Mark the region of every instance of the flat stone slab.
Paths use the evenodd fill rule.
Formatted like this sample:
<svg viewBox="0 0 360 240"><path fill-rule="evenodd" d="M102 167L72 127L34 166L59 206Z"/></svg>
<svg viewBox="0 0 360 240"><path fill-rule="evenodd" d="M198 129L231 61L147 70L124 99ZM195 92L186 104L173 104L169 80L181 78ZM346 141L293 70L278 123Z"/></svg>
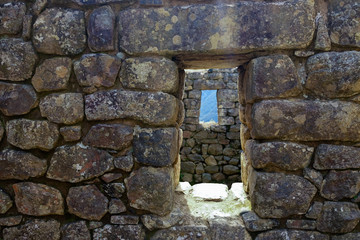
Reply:
<svg viewBox="0 0 360 240"><path fill-rule="evenodd" d="M201 200L216 201L221 201L227 198L228 194L228 189L227 185L223 184L207 183L200 183L202 184L197 184L193 186L193 190L192 195L193 197L203 199Z"/></svg>

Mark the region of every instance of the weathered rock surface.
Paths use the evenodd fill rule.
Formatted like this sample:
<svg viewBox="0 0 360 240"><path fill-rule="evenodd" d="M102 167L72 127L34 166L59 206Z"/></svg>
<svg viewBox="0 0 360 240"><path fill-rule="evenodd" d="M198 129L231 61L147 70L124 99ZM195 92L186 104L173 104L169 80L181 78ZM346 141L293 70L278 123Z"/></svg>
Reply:
<svg viewBox="0 0 360 240"><path fill-rule="evenodd" d="M77 222L69 223L61 227L61 230L62 240L87 240L91 239L90 231L88 229L85 221L81 221Z"/></svg>
<svg viewBox="0 0 360 240"><path fill-rule="evenodd" d="M0 218L0 226L14 226L20 224L23 218L22 215L19 215L15 216L11 216Z"/></svg>
<svg viewBox="0 0 360 240"><path fill-rule="evenodd" d="M321 174L322 173L311 168L305 168L303 171L304 178L308 180L312 183L319 189L321 188L321 185L323 181L323 175Z"/></svg>
<svg viewBox="0 0 360 240"><path fill-rule="evenodd" d="M7 141L11 144L22 149L28 150L31 149L38 148L45 151L48 151L54 148L57 141L59 137L59 133L58 128L56 124L50 123L47 121L37 120L19 119L8 121L6 125Z"/></svg>
<svg viewBox="0 0 360 240"><path fill-rule="evenodd" d="M121 213L126 212L126 207L123 202L119 199L113 199L115 198L111 199L110 203L109 204L109 213L112 214L117 214Z"/></svg>
<svg viewBox="0 0 360 240"><path fill-rule="evenodd" d="M210 231L207 226L203 225L192 225L188 226L177 226L166 229L159 230L149 239L154 240L160 240L165 239L170 240L185 239L189 239L206 240L211 239L210 235L211 235Z"/></svg>
<svg viewBox="0 0 360 240"><path fill-rule="evenodd" d="M325 144L320 144L317 148L315 152L315 156L314 167L319 170L332 169L337 169L360 168L360 148L348 146L335 145Z"/></svg>
<svg viewBox="0 0 360 240"><path fill-rule="evenodd" d="M89 220L99 220L107 213L108 209L108 200L98 189L95 185L86 185L84 186L74 187L70 188L66 200L69 212L81 218Z"/></svg>
<svg viewBox="0 0 360 240"><path fill-rule="evenodd" d="M101 186L103 187L103 191L109 196L113 198L121 198L123 193L125 192L125 187L124 183L120 182L115 182L117 183L111 183Z"/></svg>
<svg viewBox="0 0 360 240"><path fill-rule="evenodd" d="M101 53L99 54L86 54L81 57L80 60L74 62L74 71L76 75L77 80L79 84L83 88L85 92L90 93L94 92L98 89L102 87L110 87L114 86L116 78L120 69L121 63L121 59L117 57L106 54Z"/></svg>
<svg viewBox="0 0 360 240"><path fill-rule="evenodd" d="M145 238L145 229L141 226L143 225L112 225L108 224L104 226L105 227L95 229L93 233L93 239L95 240L112 239L117 239L115 238L122 239L141 240Z"/></svg>
<svg viewBox="0 0 360 240"><path fill-rule="evenodd" d="M288 142L270 142L260 143L251 139L246 142L246 155L247 159L251 162L253 167L267 170L280 169L291 171L302 169L308 166L311 160L314 149L315 148L306 146L306 145Z"/></svg>
<svg viewBox="0 0 360 240"><path fill-rule="evenodd" d="M131 126L120 124L98 124L93 126L92 126L88 133L82 142L86 145L95 147L119 150L123 149L131 145L133 138L133 129Z"/></svg>
<svg viewBox="0 0 360 240"><path fill-rule="evenodd" d="M237 102L238 100L238 92L237 90L229 89L222 89L217 91L217 98L220 106L221 104L221 102ZM226 108L225 106L224 108Z"/></svg>
<svg viewBox="0 0 360 240"><path fill-rule="evenodd" d="M23 19L25 15L26 11L26 6L24 3L18 2L20 3L11 3L0 5L0 35L5 34L15 34L19 33L22 27Z"/></svg>
<svg viewBox="0 0 360 240"><path fill-rule="evenodd" d="M130 172L132 170L134 163L133 157L130 153L129 155L123 156L118 157L114 159L114 164L116 169L117 168L126 172Z"/></svg>
<svg viewBox="0 0 360 240"><path fill-rule="evenodd" d="M51 219L49 220L35 219L27 222L26 224L14 227L8 228L4 228L3 233L4 240L12 240L16 239L23 240L27 239L32 240L39 239L56 240L60 240L60 224L58 221Z"/></svg>
<svg viewBox="0 0 360 240"><path fill-rule="evenodd" d="M330 239L335 240L355 240L360 239L360 233L347 233L349 234L340 235L332 236L332 238Z"/></svg>
<svg viewBox="0 0 360 240"><path fill-rule="evenodd" d="M360 53L355 51L350 51L346 52L337 52L321 53L309 58L307 62L307 67L308 75L305 86L309 90L318 96L330 98L349 97L360 93L360 69L357 67L360 63Z"/></svg>
<svg viewBox="0 0 360 240"><path fill-rule="evenodd" d="M315 230L316 228L316 222L315 220L299 219L288 219L286 222L286 227L292 229L310 230Z"/></svg>
<svg viewBox="0 0 360 240"><path fill-rule="evenodd" d="M143 215L141 216L141 220L145 227L151 231L152 231L156 229L162 229L169 228L177 224L178 223L185 217L184 214L180 208L174 207L169 214L168 214L164 216L160 216L155 214Z"/></svg>
<svg viewBox="0 0 360 240"><path fill-rule="evenodd" d="M84 108L83 97L81 93L65 93L61 94L57 93L52 94L48 95L41 99L39 106L42 117L46 117L49 121L57 123L70 124L74 124L83 120L84 114Z"/></svg>
<svg viewBox="0 0 360 240"><path fill-rule="evenodd" d="M119 15L119 38L120 48L131 54L147 53L164 54L173 54L195 51L203 53L221 54L230 52L237 53L267 49L289 49L306 47L312 40L315 28L313 1L307 0L305 1L288 2L284 4L251 2L231 5L195 5L187 7L136 9L121 11ZM253 21L248 18L252 15ZM272 28L274 24L278 28Z"/></svg>
<svg viewBox="0 0 360 240"><path fill-rule="evenodd" d="M31 9L34 14L36 15L40 14L40 13L45 7L48 3L48 0L36 0L34 4L33 4Z"/></svg>
<svg viewBox="0 0 360 240"><path fill-rule="evenodd" d="M314 202L312 205L309 209L305 216L308 218L313 219L317 219L321 212L322 211L323 203L315 201Z"/></svg>
<svg viewBox="0 0 360 240"><path fill-rule="evenodd" d="M284 218L293 215L305 214L309 208L312 200L318 190L309 182L303 178L295 175L288 175L281 173L272 173L254 172L250 184L250 197L253 210L262 218Z"/></svg>
<svg viewBox="0 0 360 240"><path fill-rule="evenodd" d="M176 93L178 89L179 82L178 71L177 65L172 61L166 58L158 58L148 57L146 58L129 58L124 61L120 73L120 81L125 88L130 89L138 89L150 91L160 91L168 93Z"/></svg>
<svg viewBox="0 0 360 240"><path fill-rule="evenodd" d="M273 228L278 226L280 223L277 219L263 219L258 216L255 212L251 211L250 212L246 212L241 214L241 216L244 222L246 229L251 232L263 231L273 229Z"/></svg>
<svg viewBox="0 0 360 240"><path fill-rule="evenodd" d="M30 110L37 106L37 97L36 93L33 88L29 85L15 84L0 82L0 109L3 114L7 116L22 115L30 112Z"/></svg>
<svg viewBox="0 0 360 240"><path fill-rule="evenodd" d="M0 173L0 179L3 180L14 179L23 180L27 179L31 177L36 177L43 176L47 169L47 162L45 159L41 159L35 156L30 153L22 151L17 151L9 149L6 149L0 152L0 166L1 164Z"/></svg>
<svg viewBox="0 0 360 240"><path fill-rule="evenodd" d="M331 49L331 40L329 34L328 28L323 16L319 16L321 17L317 18L317 30L315 44L315 50L328 51Z"/></svg>
<svg viewBox="0 0 360 240"><path fill-rule="evenodd" d="M3 80L18 81L22 81L31 77L34 69L37 58L37 56L31 42L25 42L21 39L15 38L2 38L0 41L0 63L1 61L0 70L0 79Z"/></svg>
<svg viewBox="0 0 360 240"><path fill-rule="evenodd" d="M0 214L4 214L5 213L12 207L13 203L9 195L6 193L1 189L0 190Z"/></svg>
<svg viewBox="0 0 360 240"><path fill-rule="evenodd" d="M343 171L337 171L331 170L326 176L322 184L320 193L323 197L327 199L336 201L345 198L351 198L357 195L360 190L360 171L347 170Z"/></svg>
<svg viewBox="0 0 360 240"><path fill-rule="evenodd" d="M271 239L285 240L289 239L296 240L309 239L324 240L328 240L330 239L328 235L313 231L289 230L285 229L283 230L272 230L267 232L261 233L256 237L256 240L273 240Z"/></svg>
<svg viewBox="0 0 360 240"><path fill-rule="evenodd" d="M178 114L179 105L177 99L173 96L165 93L157 92L158 93L114 90L106 91L99 92L85 96L85 112L87 120L108 120L120 118L130 118L141 121L148 124L157 125L166 125L175 124Z"/></svg>
<svg viewBox="0 0 360 240"><path fill-rule="evenodd" d="M110 6L104 6L94 10L90 15L88 24L87 28L88 38L88 43L89 47L93 52L108 51L114 50L114 35L115 19L115 15Z"/></svg>
<svg viewBox="0 0 360 240"><path fill-rule="evenodd" d="M86 47L86 32L84 15L83 11L59 8L50 8L42 12L38 17L33 26L33 38L32 36L33 43L37 51L46 54L69 55L73 55L81 53Z"/></svg>
<svg viewBox="0 0 360 240"><path fill-rule="evenodd" d="M15 193L15 201L18 212L28 215L37 216L43 216L55 214L58 215L64 215L64 203L63 198L59 190L56 189L43 184L40 184L28 182L21 182L13 185L13 189Z"/></svg>
<svg viewBox="0 0 360 240"><path fill-rule="evenodd" d="M177 157L178 153L178 132L176 128L138 128L140 129L135 129L133 146L134 150L134 159L139 163L156 167L160 167L171 166L175 161Z"/></svg>
<svg viewBox="0 0 360 240"><path fill-rule="evenodd" d="M359 47L360 45L359 31L360 27L360 23L356 20L360 13L360 3L356 0L343 0L345 1L329 0L329 20L330 36L332 43L343 46L348 46Z"/></svg>
<svg viewBox="0 0 360 240"><path fill-rule="evenodd" d="M209 224L211 235L211 239L225 239L244 240L250 240L252 239L248 232L246 230L244 224L241 219L222 218L219 218L215 219L209 220Z"/></svg>
<svg viewBox="0 0 360 240"><path fill-rule="evenodd" d="M139 216L133 215L114 215L116 216L111 216L111 220L110 220L112 224L127 225L135 225L139 223Z"/></svg>
<svg viewBox="0 0 360 240"><path fill-rule="evenodd" d="M113 163L113 159L111 155L105 151L89 147L84 146L81 144L70 146L62 146L56 149L52 157L50 162L50 166L47 173L47 178L74 183L79 182L90 179L94 177L100 176L106 172L111 170L114 168Z"/></svg>
<svg viewBox="0 0 360 240"><path fill-rule="evenodd" d="M324 203L322 211L317 221L317 229L322 232L335 233L346 233L352 231L356 226L359 222L360 218L360 211L357 204L352 203L348 202L329 202Z"/></svg>
<svg viewBox="0 0 360 240"><path fill-rule="evenodd" d="M174 193L173 177L173 173L171 168L161 168L145 167L141 167L140 169L133 171L129 177L125 181L127 192L127 196L129 200L130 206L137 209L146 210L159 215L163 216L169 213L173 207Z"/></svg>
<svg viewBox="0 0 360 240"><path fill-rule="evenodd" d="M264 99L279 98L294 97L300 94L302 89L300 79L297 74L297 71L293 62L287 55L273 55L264 57L256 58L250 61L244 83L246 101L249 103L259 100Z"/></svg>
<svg viewBox="0 0 360 240"><path fill-rule="evenodd" d="M64 57L54 57L56 58L45 59L43 63L39 65L36 69L35 74L32 79L32 84L36 90L36 91L40 92L45 91L49 91L62 90L67 88L71 72L72 62L70 58Z"/></svg>
<svg viewBox="0 0 360 240"><path fill-rule="evenodd" d="M255 139L273 139L309 141L322 140L356 141L360 141L360 135L356 133L360 130L360 106L354 103L339 101L305 101L301 100L297 101L281 100L266 100L255 104L252 106L251 125L252 125L251 136Z"/></svg>
<svg viewBox="0 0 360 240"><path fill-rule="evenodd" d="M81 6L84 6L99 5L111 3L119 3L127 1L125 0L94 0L88 1L90 0L70 0L73 2Z"/></svg>
<svg viewBox="0 0 360 240"><path fill-rule="evenodd" d="M60 134L63 136L64 140L68 142L80 140L82 134L81 130L81 126L65 126L60 128Z"/></svg>
<svg viewBox="0 0 360 240"><path fill-rule="evenodd" d="M117 180L123 177L124 176L120 173L107 173L103 175L102 174L101 178L104 182L109 183Z"/></svg>
<svg viewBox="0 0 360 240"><path fill-rule="evenodd" d="M5 129L4 128L1 122L0 123L0 141L1 141L4 134Z"/></svg>

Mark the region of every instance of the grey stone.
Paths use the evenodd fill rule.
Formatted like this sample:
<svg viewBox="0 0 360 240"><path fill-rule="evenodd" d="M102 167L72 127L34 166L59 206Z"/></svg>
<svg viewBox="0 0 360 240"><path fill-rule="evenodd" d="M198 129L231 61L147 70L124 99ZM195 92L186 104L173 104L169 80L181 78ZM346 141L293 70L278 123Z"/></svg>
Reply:
<svg viewBox="0 0 360 240"><path fill-rule="evenodd" d="M261 233L257 236L255 240L270 240L274 239L281 240L285 240L289 239L294 240L313 239L320 240L328 240L330 239L328 235L320 233L315 231L311 231L293 230L281 229L283 230L272 230L267 232Z"/></svg>
<svg viewBox="0 0 360 240"><path fill-rule="evenodd" d="M5 4L0 5L0 35L6 34L10 35L19 33L22 28L23 18L25 16L26 10L26 4L21 2L17 3L13 2L15 3L11 3Z"/></svg>
<svg viewBox="0 0 360 240"><path fill-rule="evenodd" d="M0 190L0 214L3 214L7 212L13 205L13 203L9 195L6 193L1 189Z"/></svg>
<svg viewBox="0 0 360 240"><path fill-rule="evenodd" d="M123 202L119 199L112 198L110 201L109 206L109 213L112 214L117 214L121 213L126 212L126 207Z"/></svg>
<svg viewBox="0 0 360 240"><path fill-rule="evenodd" d="M321 173L313 169L309 168L305 168L303 171L304 178L308 180L312 183L319 189L321 188L321 185L323 181L323 177Z"/></svg>
<svg viewBox="0 0 360 240"><path fill-rule="evenodd" d="M115 182L117 183L111 183L103 185L103 190L106 194L112 198L121 198L123 193L125 193L125 187L124 183L120 182Z"/></svg>
<svg viewBox="0 0 360 240"><path fill-rule="evenodd" d="M201 225L191 225L189 226L176 226L166 229L159 230L155 232L155 234L149 239L152 240L160 240L164 239L168 240L187 239L207 240L211 239L210 235L211 235L210 231L207 226Z"/></svg>
<svg viewBox="0 0 360 240"><path fill-rule="evenodd" d="M60 128L60 133L63 137L66 142L69 142L76 141L80 140L82 134L81 130L81 126L79 125L77 126L65 126Z"/></svg>
<svg viewBox="0 0 360 240"><path fill-rule="evenodd" d="M240 170L239 167L231 165L227 165L223 166L223 173L227 175L240 174Z"/></svg>
<svg viewBox="0 0 360 240"><path fill-rule="evenodd" d="M138 224L139 220L139 216L131 215L114 215L116 216L111 216L110 222L113 224L126 225L134 225Z"/></svg>
<svg viewBox="0 0 360 240"><path fill-rule="evenodd" d="M20 224L23 218L23 216L22 215L18 215L16 216L11 216L0 218L0 226L15 226Z"/></svg>
<svg viewBox="0 0 360 240"><path fill-rule="evenodd" d="M191 162L181 162L181 171L185 173L189 173L194 174L195 172L195 163Z"/></svg>
<svg viewBox="0 0 360 240"><path fill-rule="evenodd" d="M124 176L120 173L107 173L103 175L102 174L101 178L104 182L109 183L117 180L123 177Z"/></svg>
<svg viewBox="0 0 360 240"><path fill-rule="evenodd" d="M250 240L252 239L250 235L247 231L242 220L241 219L221 218L217 218L215 219L209 220L209 224L211 235L211 239L224 239L243 240Z"/></svg>
<svg viewBox="0 0 360 240"><path fill-rule="evenodd" d="M251 211L250 212L246 212L241 214L241 216L244 222L246 229L251 232L255 232L269 230L279 226L280 222L276 219L263 219L258 216L255 212Z"/></svg>
<svg viewBox="0 0 360 240"><path fill-rule="evenodd" d="M93 232L93 239L96 240L102 240L107 239L111 240L122 239L141 240L145 239L145 229L141 226L143 225L112 225L108 224L104 226L105 227L95 229Z"/></svg>
<svg viewBox="0 0 360 240"><path fill-rule="evenodd" d="M360 239L360 233L347 233L349 234L339 235L332 236L331 240L355 240Z"/></svg>
<svg viewBox="0 0 360 240"><path fill-rule="evenodd" d="M165 215L166 216L161 216L154 214L143 215L141 216L141 220L144 225L148 230L152 231L156 229L164 229L169 228L175 225L181 221L184 217L184 213L182 212L180 208L174 207L169 214Z"/></svg>
<svg viewBox="0 0 360 240"><path fill-rule="evenodd" d="M322 211L323 203L316 201L314 201L314 203L312 205L309 209L305 216L308 218L315 219L317 219L321 212Z"/></svg>
<svg viewBox="0 0 360 240"><path fill-rule="evenodd" d="M34 4L32 6L32 12L36 15L40 14L40 13L45 7L48 3L48 0L36 0Z"/></svg>
<svg viewBox="0 0 360 240"><path fill-rule="evenodd" d="M205 80L199 79L194 81L194 89L207 90L213 90L224 89L226 85L225 84L223 81L219 80ZM199 99L201 97L200 95Z"/></svg>
<svg viewBox="0 0 360 240"><path fill-rule="evenodd" d="M288 219L286 222L286 227L292 229L310 230L315 230L316 226L316 221L314 220L296 219L298 220Z"/></svg>
<svg viewBox="0 0 360 240"><path fill-rule="evenodd" d="M331 49L331 40L329 34L328 27L327 29L327 24L322 16L321 15L318 19L317 17L317 30L315 44L315 50L328 51Z"/></svg>
<svg viewBox="0 0 360 240"><path fill-rule="evenodd" d="M210 144L208 148L208 154L214 155L215 156L222 155L223 151L223 146L220 144Z"/></svg>
<svg viewBox="0 0 360 240"><path fill-rule="evenodd" d="M77 222L69 223L61 227L61 230L62 240L75 240L73 239L80 240L87 240L91 239L91 237L90 232L86 225L86 222L84 221L79 221Z"/></svg>
<svg viewBox="0 0 360 240"><path fill-rule="evenodd" d="M117 168L126 172L130 172L132 170L134 163L133 157L130 153L129 155L123 156L118 157L114 159L114 164L116 169Z"/></svg>
<svg viewBox="0 0 360 240"><path fill-rule="evenodd" d="M22 38L27 41L31 39L31 33L33 17L32 15L25 15L23 18L23 25L22 34Z"/></svg>

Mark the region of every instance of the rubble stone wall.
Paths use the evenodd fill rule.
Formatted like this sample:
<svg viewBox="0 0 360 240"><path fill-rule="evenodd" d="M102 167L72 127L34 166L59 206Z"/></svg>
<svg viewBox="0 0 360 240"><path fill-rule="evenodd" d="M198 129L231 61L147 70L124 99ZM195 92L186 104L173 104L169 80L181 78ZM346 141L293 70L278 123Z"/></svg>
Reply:
<svg viewBox="0 0 360 240"><path fill-rule="evenodd" d="M0 239L145 239L178 239L251 239L359 239L360 141L359 71L360 55L360 6L358 0L323 0L226 1L226 5L213 0L206 4L201 0L188 1L82 0L0 0ZM176 188L180 175L180 149L184 132L180 128L185 117L184 104L185 68L208 68L238 67L240 136L243 153L241 157L241 178L250 198L253 211L231 220L218 219L200 223L186 221L188 217L173 209Z"/></svg>

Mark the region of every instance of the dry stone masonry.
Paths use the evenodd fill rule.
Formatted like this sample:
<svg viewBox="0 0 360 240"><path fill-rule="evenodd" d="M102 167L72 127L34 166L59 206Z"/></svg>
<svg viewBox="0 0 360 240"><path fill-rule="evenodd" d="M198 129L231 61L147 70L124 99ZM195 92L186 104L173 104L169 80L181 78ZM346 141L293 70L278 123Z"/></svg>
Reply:
<svg viewBox="0 0 360 240"><path fill-rule="evenodd" d="M0 239L46 239L50 240L71 239L240 239L322 239L327 240L360 239L360 159L359 155L360 131L360 4L358 0L189 0L0 0ZM253 209L231 217L200 218L190 212L186 201L181 202L180 177L196 182L211 181L242 181ZM206 129L198 124L201 92L205 89L217 89L219 124ZM184 69L232 68L236 69L186 75ZM239 204L228 205L228 211L233 211Z"/></svg>

